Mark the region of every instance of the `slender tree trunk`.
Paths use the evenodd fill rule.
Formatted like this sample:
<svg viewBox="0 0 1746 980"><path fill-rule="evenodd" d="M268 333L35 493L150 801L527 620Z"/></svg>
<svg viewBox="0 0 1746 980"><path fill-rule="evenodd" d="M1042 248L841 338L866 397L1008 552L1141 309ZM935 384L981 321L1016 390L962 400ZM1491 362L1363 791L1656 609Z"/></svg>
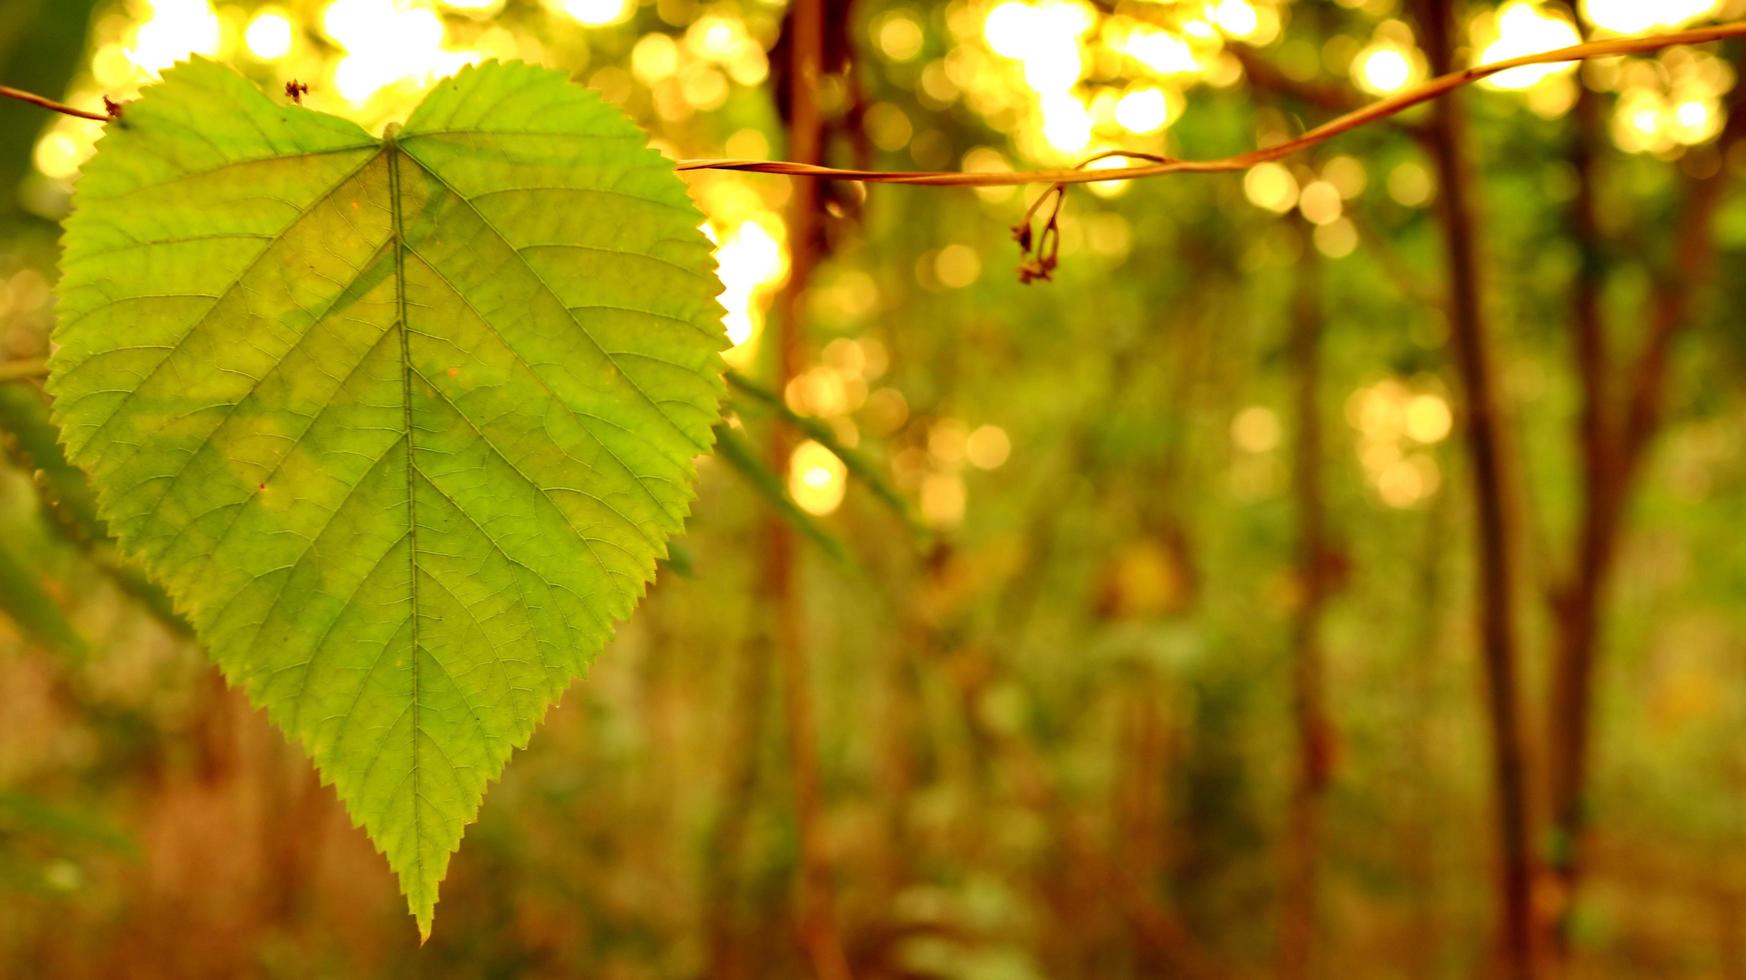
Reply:
<svg viewBox="0 0 1746 980"><path fill-rule="evenodd" d="M1613 489L1616 479L1606 407L1610 404L1610 369L1600 298L1606 264L1595 204L1594 159L1602 145L1601 99L1583 86L1572 114L1576 128L1570 160L1578 179L1569 217L1582 257L1572 296L1573 356L1582 396L1576 430L1583 483L1583 498L1571 577L1555 601L1555 644L1550 695L1547 784L1553 839L1550 868L1557 889L1549 946L1560 968L1569 954L1569 922L1579 870L1578 843L1584 828L1582 789L1586 774L1586 746L1593 661L1602 595L1609 575L1615 539Z"/></svg>
<svg viewBox="0 0 1746 980"><path fill-rule="evenodd" d="M1296 407L1297 423L1293 476L1298 540L1298 574L1302 596L1293 627L1292 696L1300 759L1289 810L1283 856L1281 915L1275 973L1284 980L1299 980L1311 974L1316 922L1322 800L1329 775L1330 753L1329 723L1326 715L1320 626L1328 590L1327 559L1329 550L1321 474L1323 458L1319 405L1322 323L1319 269L1312 246L1298 267L1292 310L1290 359L1297 373ZM1299 221L1300 229L1307 237L1307 223Z"/></svg>
<svg viewBox="0 0 1746 980"><path fill-rule="evenodd" d="M1440 686L1446 656L1444 636L1448 602L1446 558L1459 527L1455 501L1443 494L1433 501L1420 539L1418 570L1413 586L1417 616L1412 633L1410 667L1403 679L1410 720L1402 734L1407 744L1407 764L1419 777L1404 783L1400 817L1404 830L1397 842L1412 899L1412 909L1400 945L1403 951L1400 976L1413 977L1439 976L1445 948L1452 938L1445 926L1446 863L1438 846L1449 821L1436 795L1448 772L1435 744L1439 722Z"/></svg>
<svg viewBox="0 0 1746 980"><path fill-rule="evenodd" d="M759 782L760 745L763 741L763 722L769 703L770 667L759 649L743 649L733 677L731 703L735 712L723 741L724 781L718 815L712 832L705 867L705 887L708 905L708 976L713 980L744 980L749 976L743 931L743 914L737 875Z"/></svg>
<svg viewBox="0 0 1746 980"><path fill-rule="evenodd" d="M1518 626L1515 607L1516 567L1513 561L1509 491L1514 485L1505 448L1505 427L1484 314L1473 177L1460 98L1453 93L1434 104L1427 142L1438 175L1443 234L1447 255L1450 325L1457 370L1465 398L1464 436L1468 449L1475 517L1481 649L1492 745L1492 765L1500 855L1499 950L1503 975L1519 980L1538 976L1532 900L1533 876L1532 823L1518 673ZM1457 20L1454 0L1419 0L1420 22L1432 73L1453 71Z"/></svg>
<svg viewBox="0 0 1746 980"><path fill-rule="evenodd" d="M1107 887L1111 893L1130 896L1127 901L1111 901L1096 910L1106 913L1093 921L1092 931L1105 937L1098 958L1107 973L1113 963L1121 962L1142 975L1166 974L1173 964L1164 949L1145 942L1142 923L1147 916L1163 914L1154 897L1165 863L1169 817L1164 774L1170 769L1173 738L1160 707L1166 696L1160 681L1149 671L1141 670L1130 677L1119 706L1120 730L1114 742L1112 801L1107 840L1100 846L1107 854Z"/></svg>
<svg viewBox="0 0 1746 980"><path fill-rule="evenodd" d="M919 666L934 652L929 649L930 631L913 613L905 619L888 651L881 675L882 693L879 718L881 750L876 768L877 804L882 831L877 870L878 892L883 902L891 903L910 882L914 842L910 838L908 812L914 791L921 782L917 722L921 714L916 681Z"/></svg>
<svg viewBox="0 0 1746 980"><path fill-rule="evenodd" d="M766 581L774 608L774 645L782 676L781 694L785 717L800 850L798 893L800 938L815 976L823 980L848 980L850 972L835 918L834 891L824 817L801 593L796 574L796 540L794 531L780 515L772 514L767 520ZM815 180L792 181L788 231L791 274L779 298L774 319L774 391L784 391L788 380L804 369L804 343L800 321L818 233L821 185ZM822 117L815 97L822 75L824 24L823 0L797 0L792 10L789 147L790 159L812 165L822 161ZM775 473L785 475L795 438L793 432L777 418L770 429L769 462Z"/></svg>
<svg viewBox="0 0 1746 980"><path fill-rule="evenodd" d="M1583 510L1569 579L1555 597L1556 629L1549 721L1547 786L1555 845L1551 870L1557 887L1548 946L1561 970L1570 957L1571 918L1582 879L1588 823L1586 790L1591 749L1593 692L1601 620L1634 483L1663 417L1666 383L1675 342L1691 318L1692 302L1715 273L1714 219L1729 186L1727 155L1746 135L1746 98L1737 87L1729 101L1727 120L1714 152L1720 157L1713 173L1690 180L1676 227L1673 260L1656 280L1645 319L1648 334L1626 381L1624 413L1611 419L1606 408L1615 401L1613 367L1605 348L1605 325L1600 309L1602 243L1594 203L1593 162L1603 143L1599 98L1583 89L1575 110L1577 133L1571 159L1579 180L1571 218L1583 250L1583 265L1572 298L1576 370L1584 395L1577 428L1584 480Z"/></svg>

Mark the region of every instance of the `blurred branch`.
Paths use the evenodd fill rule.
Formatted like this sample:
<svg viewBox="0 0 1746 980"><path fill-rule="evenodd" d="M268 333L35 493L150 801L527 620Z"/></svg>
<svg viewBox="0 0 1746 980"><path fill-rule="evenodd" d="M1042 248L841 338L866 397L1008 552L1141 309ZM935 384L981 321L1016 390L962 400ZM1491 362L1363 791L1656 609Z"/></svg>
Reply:
<svg viewBox="0 0 1746 980"><path fill-rule="evenodd" d="M10 384L0 383L0 458L9 459L32 478L45 525L70 544L78 548L122 590L136 599L175 635L188 636L193 631L165 593L134 566L123 560L97 511L95 498L85 474L68 462L57 440L58 431L50 420L46 399L36 386L17 380Z"/></svg>
<svg viewBox="0 0 1746 980"><path fill-rule="evenodd" d="M841 541L823 529L811 515L802 509L784 489L780 475L764 464L757 452L738 431L726 424L716 428L717 456L745 478L747 482L773 505L781 517L811 540L833 559L848 564L849 556Z"/></svg>
<svg viewBox="0 0 1746 980"><path fill-rule="evenodd" d="M1629 387L1630 401L1617 438L1619 465L1634 469L1659 425L1664 399L1664 387L1672 346L1682 327L1690 321L1690 307L1698 289L1712 278L1717 260L1717 244L1711 228L1731 182L1729 160L1732 149L1746 141L1746 87L1736 86L1729 97L1727 121L1716 145L1720 159L1714 171L1692 181L1677 225L1675 254L1656 279L1656 287L1651 302L1649 335L1637 359Z"/></svg>
<svg viewBox="0 0 1746 980"><path fill-rule="evenodd" d="M1345 87L1318 81L1299 80L1290 76L1264 57L1258 49L1247 45L1231 45L1226 49L1242 66L1245 74L1255 87L1300 102L1334 112L1352 112L1362 107L1365 101L1361 95Z"/></svg>
<svg viewBox="0 0 1746 980"><path fill-rule="evenodd" d="M87 644L68 619L61 607L45 586L45 579L41 571L25 563L22 557L7 550L0 550L0 624L9 619L27 637L46 648L68 657L81 657L88 651Z"/></svg>
<svg viewBox="0 0 1746 980"><path fill-rule="evenodd" d="M0 84L0 97L8 98L34 105L55 112L70 116L102 122L120 116L120 104L105 99L106 111L101 113L84 110L19 89Z"/></svg>
<svg viewBox="0 0 1746 980"><path fill-rule="evenodd" d="M778 394L758 384L739 371L729 370L724 375L730 387L743 394L830 451L840 459L849 473L859 479L913 530L923 545L932 533L921 520L911 502L904 497L871 460L842 441L832 427L818 419L800 415L789 408Z"/></svg>
<svg viewBox="0 0 1746 980"><path fill-rule="evenodd" d="M1361 110L1366 104L1365 96L1360 92L1339 84L1317 80L1300 80L1292 77L1263 56L1259 49L1247 45L1233 44L1225 48L1242 67L1253 88L1332 112L1349 113ZM1427 136L1427 128L1419 122L1396 118L1391 121L1398 129L1417 140L1424 141Z"/></svg>
<svg viewBox="0 0 1746 980"><path fill-rule="evenodd" d="M46 359L24 359L22 360L0 361L0 382L18 381L46 377L48 370Z"/></svg>

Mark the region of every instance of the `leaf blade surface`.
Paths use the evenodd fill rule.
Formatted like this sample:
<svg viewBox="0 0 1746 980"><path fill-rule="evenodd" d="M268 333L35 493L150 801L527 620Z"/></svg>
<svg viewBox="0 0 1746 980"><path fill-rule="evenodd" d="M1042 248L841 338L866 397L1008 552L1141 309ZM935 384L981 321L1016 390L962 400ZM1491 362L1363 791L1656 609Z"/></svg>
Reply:
<svg viewBox="0 0 1746 980"><path fill-rule="evenodd" d="M228 677L306 750L395 870L422 933L428 935L439 883L490 782L639 599L689 509L695 455L707 451L719 412L721 329L709 248L682 184L629 120L557 73L520 64L479 65L437 85L405 125L377 141L344 120L274 103L230 70L199 60L172 70L110 130L81 180L66 238L50 388L69 457L90 473L120 546L166 586Z"/></svg>

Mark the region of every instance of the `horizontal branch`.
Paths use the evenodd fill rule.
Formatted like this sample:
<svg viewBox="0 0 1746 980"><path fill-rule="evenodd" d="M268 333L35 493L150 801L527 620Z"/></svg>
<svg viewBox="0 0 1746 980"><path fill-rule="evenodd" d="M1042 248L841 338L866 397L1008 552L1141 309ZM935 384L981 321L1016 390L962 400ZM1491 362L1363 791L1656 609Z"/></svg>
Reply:
<svg viewBox="0 0 1746 980"><path fill-rule="evenodd" d="M1495 74L1515 68L1651 52L1674 46L1706 43L1746 35L1746 22L1734 22L1685 31L1599 40L1469 68L1434 78L1415 88L1358 108L1282 143L1223 158L1203 160L1167 160L1143 165L1093 170L1066 168L1011 172L903 171L893 172L834 168L777 161L729 160L691 160L678 162L678 170L728 170L875 183L892 183L931 186L1013 186L1047 184L1058 185L1154 177L1177 173L1204 173L1238 171L1287 157L1367 124L1384 119ZM1144 156L1113 150L1099 156Z"/></svg>
<svg viewBox="0 0 1746 980"><path fill-rule="evenodd" d="M22 90L0 84L0 97L14 99L59 113L80 118L97 121L106 121L111 118L111 114L87 111Z"/></svg>
<svg viewBox="0 0 1746 980"><path fill-rule="evenodd" d="M1473 67L1434 78L1414 88L1357 108L1287 141L1224 158L1200 160L1165 159L1135 152L1107 151L1092 159L1120 156L1154 161L1141 165L1093 170L1078 167L1009 172L887 171L836 168L791 162L736 159L703 159L678 161L678 171L722 170L873 183L974 187L1072 184L1154 177L1178 173L1234 172L1290 156L1352 130L1393 116L1490 76L1515 68L1655 52L1672 46L1700 44L1746 35L1746 20L1675 32L1598 40ZM103 122L117 114L119 107L106 100L107 113L86 111L0 84L0 95L80 118Z"/></svg>

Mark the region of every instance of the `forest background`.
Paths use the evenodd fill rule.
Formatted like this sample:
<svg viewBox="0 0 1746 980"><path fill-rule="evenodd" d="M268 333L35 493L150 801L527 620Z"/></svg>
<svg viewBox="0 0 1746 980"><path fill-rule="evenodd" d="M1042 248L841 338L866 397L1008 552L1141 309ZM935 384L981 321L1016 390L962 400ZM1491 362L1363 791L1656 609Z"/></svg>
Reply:
<svg viewBox="0 0 1746 980"><path fill-rule="evenodd" d="M90 522L79 475L58 465L39 380L52 326L57 224L104 124L0 100L0 975L773 977L1746 976L1746 747L1746 554L1735 537L1746 489L1746 348L1733 314L1746 300L1746 105L1737 41L1523 69L1244 172L1085 184L1067 193L1054 267L1012 244L1045 187L921 188L698 169L684 175L718 249L740 451L708 459L689 531L637 613L509 767L452 867L436 935L420 950L389 875L300 754L224 684L175 614ZM1544 49L1746 18L1741 0L1447 2L702 0L8 0L0 26L0 82L99 112L191 53L229 62L274 94L305 82L304 103L381 128L463 64L514 57L563 69L633 116L673 159L775 159L879 170L1005 171L1068 166L1107 151L1211 159L1274 143L1446 71Z"/></svg>

